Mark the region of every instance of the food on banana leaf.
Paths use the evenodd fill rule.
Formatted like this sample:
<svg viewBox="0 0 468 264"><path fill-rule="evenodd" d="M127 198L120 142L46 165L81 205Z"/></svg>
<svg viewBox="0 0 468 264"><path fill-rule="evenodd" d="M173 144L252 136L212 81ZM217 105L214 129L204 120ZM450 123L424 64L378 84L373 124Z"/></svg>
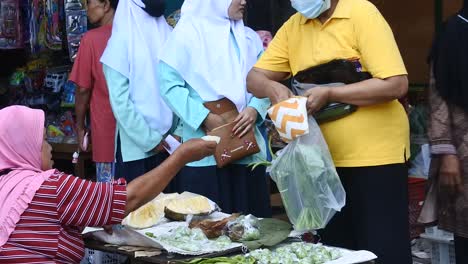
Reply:
<svg viewBox="0 0 468 264"><path fill-rule="evenodd" d="M251 240L253 235L247 235L245 238L249 240L242 240L238 241L243 244L250 250L254 250L263 247L270 247L275 246L287 239L292 229L292 227L290 223L277 219L267 218L263 218L258 221L258 229L259 233L258 238L259 239Z"/></svg>
<svg viewBox="0 0 468 264"><path fill-rule="evenodd" d="M164 216L164 207L173 199L175 199L180 195L176 193L170 194L166 194L162 193L153 200L144 205L133 212L132 212L123 220L122 224L129 226L133 228L142 229L150 227L154 225L160 221Z"/></svg>
<svg viewBox="0 0 468 264"><path fill-rule="evenodd" d="M321 245L301 242L297 242L284 246L280 247L272 251L268 249L260 249L253 251L246 255L246 257L251 257L257 260L257 264L300 264L305 263L322 264L339 258L343 255L339 249L328 248Z"/></svg>
<svg viewBox="0 0 468 264"><path fill-rule="evenodd" d="M229 222L227 226L228 231L227 232L228 236L234 241L246 241L257 240L260 236L260 232L258 228L259 224L259 219L251 215L241 216L233 221Z"/></svg>
<svg viewBox="0 0 468 264"><path fill-rule="evenodd" d="M166 206L164 211L166 217L172 220L181 221L185 220L186 216L191 215L197 216L208 215L212 213L216 208L210 202L206 197L188 192L184 192L176 199L170 201Z"/></svg>
<svg viewBox="0 0 468 264"><path fill-rule="evenodd" d="M172 229L169 233L155 237L153 233L146 233L147 236L152 238L165 247L168 246L172 247L189 252L196 253L205 251L208 249L213 252L225 250L230 248L233 244L229 238L225 236L221 236L216 239L210 240L205 236L202 230L197 228L193 229L183 226L185 227L179 227Z"/></svg>
<svg viewBox="0 0 468 264"><path fill-rule="evenodd" d="M223 235L225 227L226 227L227 223L234 220L239 217L239 214L232 214L231 216L217 221L207 220L197 220L193 221L189 224L189 228L197 228L201 229L206 236L210 239L212 238L216 238L222 235Z"/></svg>

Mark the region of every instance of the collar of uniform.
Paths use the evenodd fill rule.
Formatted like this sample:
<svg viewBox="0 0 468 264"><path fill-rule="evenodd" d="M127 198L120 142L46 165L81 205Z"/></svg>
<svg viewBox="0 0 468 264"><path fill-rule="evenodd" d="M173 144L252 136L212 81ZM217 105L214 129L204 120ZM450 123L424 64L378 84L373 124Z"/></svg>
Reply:
<svg viewBox="0 0 468 264"><path fill-rule="evenodd" d="M330 20L334 18L350 18L351 16L351 10L352 4L350 0L339 0L335 10L329 20ZM309 19L302 15L301 16L300 23L303 24L307 23L309 21L313 19Z"/></svg>

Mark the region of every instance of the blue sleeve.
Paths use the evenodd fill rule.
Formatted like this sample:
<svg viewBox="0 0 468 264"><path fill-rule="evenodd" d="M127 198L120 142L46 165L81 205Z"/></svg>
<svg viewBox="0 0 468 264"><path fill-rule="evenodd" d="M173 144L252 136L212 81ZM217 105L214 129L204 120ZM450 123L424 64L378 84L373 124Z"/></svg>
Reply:
<svg viewBox="0 0 468 264"><path fill-rule="evenodd" d="M136 109L130 98L129 85L129 80L123 75L117 71L103 64L103 70L106 80L109 92L110 103L119 128L124 133L144 152L150 152L159 144L163 137L158 131L152 129L146 122L144 118Z"/></svg>
<svg viewBox="0 0 468 264"><path fill-rule="evenodd" d="M252 97L247 105L257 110L258 113L257 124L260 124L264 122L266 117L267 112L271 104L269 98L264 98L260 99L255 97ZM263 53L263 49L258 55L257 58L260 58Z"/></svg>
<svg viewBox="0 0 468 264"><path fill-rule="evenodd" d="M267 114L268 108L270 107L271 103L269 98L264 98L260 99L255 97L252 97L249 102L248 105L250 107L254 108L258 113L257 124L260 124L264 122Z"/></svg>
<svg viewBox="0 0 468 264"><path fill-rule="evenodd" d="M209 113L208 109L204 107L203 102L200 97L194 97L190 92L190 88L180 74L173 68L161 60L158 66L158 76L160 87L160 92L162 97L174 113L186 124L194 130L198 130Z"/></svg>

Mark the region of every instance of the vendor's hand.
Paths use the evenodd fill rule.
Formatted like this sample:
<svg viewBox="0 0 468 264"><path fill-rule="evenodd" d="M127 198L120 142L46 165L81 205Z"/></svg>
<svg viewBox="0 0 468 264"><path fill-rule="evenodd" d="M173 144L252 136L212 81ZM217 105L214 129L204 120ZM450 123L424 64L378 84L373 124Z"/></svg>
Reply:
<svg viewBox="0 0 468 264"><path fill-rule="evenodd" d="M310 89L305 92L303 96L307 97L307 110L309 115L313 114L319 110L327 104L329 100L329 94L330 88L328 87L315 87L311 89Z"/></svg>
<svg viewBox="0 0 468 264"><path fill-rule="evenodd" d="M271 91L270 94L269 98L272 104L273 105L274 105L290 98L294 96L294 95L290 89L282 84L278 82L272 81L270 81L269 87Z"/></svg>
<svg viewBox="0 0 468 264"><path fill-rule="evenodd" d="M459 159L456 155L442 155L441 158L441 164L439 170L439 188L447 192L451 195L455 195L459 192L463 191L463 187L461 167Z"/></svg>
<svg viewBox="0 0 468 264"><path fill-rule="evenodd" d="M204 121L203 123L203 127L206 133L207 132L212 131L212 130L225 124L225 120L219 115L211 113L209 113L207 117Z"/></svg>
<svg viewBox="0 0 468 264"><path fill-rule="evenodd" d="M184 163L188 163L193 161L197 161L214 154L216 149L217 143L213 141L206 141L202 139L192 139L185 142L178 147L174 154L180 156L184 162Z"/></svg>
<svg viewBox="0 0 468 264"><path fill-rule="evenodd" d="M83 144L85 136L87 132L86 129L82 128L78 128L77 130L78 134L78 139L79 149L86 152L88 147L87 145L85 149Z"/></svg>
<svg viewBox="0 0 468 264"><path fill-rule="evenodd" d="M246 107L237 117L234 121L236 123L232 131L234 135L239 137L240 138L244 136L246 134L252 129L256 122L258 113L255 108L251 107Z"/></svg>

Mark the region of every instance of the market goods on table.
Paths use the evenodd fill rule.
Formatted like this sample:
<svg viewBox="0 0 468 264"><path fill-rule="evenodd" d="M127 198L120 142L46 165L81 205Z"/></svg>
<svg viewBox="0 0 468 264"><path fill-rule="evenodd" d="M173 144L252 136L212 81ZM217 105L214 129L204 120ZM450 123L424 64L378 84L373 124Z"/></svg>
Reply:
<svg viewBox="0 0 468 264"><path fill-rule="evenodd" d="M244 241L257 240L260 236L260 232L258 228L259 222L258 218L251 215L241 216L234 220L228 223L227 228L227 233L230 238L234 241L239 241L246 240Z"/></svg>
<svg viewBox="0 0 468 264"><path fill-rule="evenodd" d="M194 220L190 222L189 227L189 228L194 229L192 228L197 228L201 229L206 236L211 239L212 238L216 238L224 234L226 226L229 222L234 220L240 216L239 214L232 214L232 215L221 220L216 220L218 221L208 219L200 220Z"/></svg>
<svg viewBox="0 0 468 264"><path fill-rule="evenodd" d="M248 257L252 257L257 260L257 264L284 264L301 263L308 264L322 264L339 258L342 256L342 252L338 249L334 248L329 248L321 245L309 243L298 242L280 247L274 250L264 249L258 249L251 252L246 255Z"/></svg>
<svg viewBox="0 0 468 264"><path fill-rule="evenodd" d="M175 199L171 200L165 207L164 212L166 217L172 220L180 221L184 221L188 215L199 216L208 215L217 210L216 204L211 203L209 199L203 196L187 192L185 192Z"/></svg>
<svg viewBox="0 0 468 264"><path fill-rule="evenodd" d="M168 203L172 200L177 198L180 195L176 193L168 194L161 193L154 199L143 206L132 212L123 220L122 224L129 226L133 228L139 228L139 229L151 227L161 221L164 216L164 209Z"/></svg>
<svg viewBox="0 0 468 264"><path fill-rule="evenodd" d="M201 229L196 228L194 229L190 229L185 222L172 222L145 230L144 235L152 240L169 252L185 255L201 255L214 252L220 252L236 248L240 248L242 244L233 242L226 236L221 236L215 239L208 239ZM140 234L144 231L138 231Z"/></svg>
<svg viewBox="0 0 468 264"><path fill-rule="evenodd" d="M259 232L257 236L253 237L248 234L245 238L247 239L241 239L239 242L243 243L249 250L253 250L262 247L268 247L275 246L279 244L285 240L290 236L292 228L291 224L277 219L265 218L259 220L257 227Z"/></svg>
<svg viewBox="0 0 468 264"><path fill-rule="evenodd" d="M213 212L219 210L216 204L203 196L187 192L180 194L176 193L166 194L162 193L154 199L143 206L132 212L123 220L122 224L130 227L139 229L148 228L162 221L164 217L168 218L172 220L183 221L189 215L208 215Z"/></svg>
<svg viewBox="0 0 468 264"><path fill-rule="evenodd" d="M231 257L203 258L199 258L184 262L179 262L186 264L265 264L347 264L366 263L369 261L376 259L376 255L368 251L351 251L343 249L329 247L319 244L313 244L301 242L296 242L289 244L285 244L272 249L261 249L252 251L244 255L239 255Z"/></svg>

